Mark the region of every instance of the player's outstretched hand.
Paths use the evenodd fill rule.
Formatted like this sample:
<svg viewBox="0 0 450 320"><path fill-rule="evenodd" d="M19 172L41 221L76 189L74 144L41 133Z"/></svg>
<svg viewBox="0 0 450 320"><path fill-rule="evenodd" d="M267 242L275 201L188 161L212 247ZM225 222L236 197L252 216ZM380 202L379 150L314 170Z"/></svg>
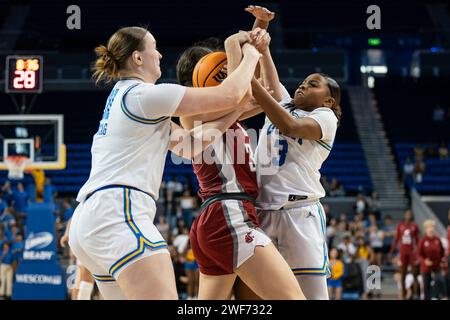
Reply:
<svg viewBox="0 0 450 320"><path fill-rule="evenodd" d="M252 40L250 36L250 32L240 30L239 32L232 35L227 38L226 41L234 40L239 42L240 46L241 45L247 42L251 42Z"/></svg>
<svg viewBox="0 0 450 320"><path fill-rule="evenodd" d="M244 55L245 56L249 56L247 55L254 56L255 56L259 58L262 56L259 51L255 48L255 46L249 43L245 43L242 47L242 51Z"/></svg>
<svg viewBox="0 0 450 320"><path fill-rule="evenodd" d="M265 30L260 28L256 28L250 32L251 44L252 44L256 47L259 52L263 53L267 51L270 44L271 39L270 34Z"/></svg>
<svg viewBox="0 0 450 320"><path fill-rule="evenodd" d="M259 20L268 22L274 19L275 15L275 13L271 11L264 7L259 6L249 5L248 7L244 9L246 11L252 14L255 18Z"/></svg>

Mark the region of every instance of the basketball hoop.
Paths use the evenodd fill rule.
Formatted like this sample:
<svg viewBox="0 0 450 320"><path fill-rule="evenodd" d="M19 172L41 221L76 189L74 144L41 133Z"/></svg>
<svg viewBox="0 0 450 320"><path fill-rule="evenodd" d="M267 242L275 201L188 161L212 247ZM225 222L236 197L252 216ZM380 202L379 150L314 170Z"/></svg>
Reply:
<svg viewBox="0 0 450 320"><path fill-rule="evenodd" d="M15 156L10 156L6 157L5 162L8 168L8 178L11 179L23 179L25 167L28 165L30 159L28 157L21 155L13 155Z"/></svg>

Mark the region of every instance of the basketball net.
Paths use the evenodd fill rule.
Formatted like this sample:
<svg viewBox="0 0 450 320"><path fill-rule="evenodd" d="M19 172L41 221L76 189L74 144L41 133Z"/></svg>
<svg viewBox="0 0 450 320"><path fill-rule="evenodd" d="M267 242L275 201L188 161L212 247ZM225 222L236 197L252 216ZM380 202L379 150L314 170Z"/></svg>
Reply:
<svg viewBox="0 0 450 320"><path fill-rule="evenodd" d="M25 168L29 162L29 158L25 156L21 155L16 155L14 156L10 156L6 157L5 162L8 168L8 178L11 179L23 179L24 175L24 172Z"/></svg>

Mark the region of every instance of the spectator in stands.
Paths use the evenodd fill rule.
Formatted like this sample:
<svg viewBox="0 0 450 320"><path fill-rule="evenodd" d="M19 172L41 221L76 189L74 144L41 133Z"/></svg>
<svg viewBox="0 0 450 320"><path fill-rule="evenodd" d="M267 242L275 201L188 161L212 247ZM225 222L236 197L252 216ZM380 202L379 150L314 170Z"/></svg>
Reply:
<svg viewBox="0 0 450 320"><path fill-rule="evenodd" d="M185 176L184 190L189 190L191 195L195 195L195 189L194 184L192 180L192 175L188 175L190 174L186 175Z"/></svg>
<svg viewBox="0 0 450 320"><path fill-rule="evenodd" d="M4 199L3 198L3 191L0 190L0 215L1 215L6 207L8 207L8 205Z"/></svg>
<svg viewBox="0 0 450 320"><path fill-rule="evenodd" d="M373 264L381 267L382 265L382 259L383 237L383 233L382 231L378 229L377 225L373 225L369 227L369 236L368 236L370 243L371 248L372 246L373 252L373 258L371 262Z"/></svg>
<svg viewBox="0 0 450 320"><path fill-rule="evenodd" d="M357 247L356 258L355 262L356 262L360 265L361 269L362 275L365 275L370 261L372 261L374 256L373 251L370 245L368 245L363 236L358 236L357 239ZM363 277L363 288L364 286L363 294L365 295L368 293L367 286L365 279L365 277Z"/></svg>
<svg viewBox="0 0 450 320"><path fill-rule="evenodd" d="M414 177L415 183L422 183L423 179L423 176L425 173L426 166L424 161L421 160L417 160L414 169Z"/></svg>
<svg viewBox="0 0 450 320"><path fill-rule="evenodd" d="M61 238L64 234L70 219L72 218L74 212L74 208L72 207L71 200L70 198L64 198L61 203L60 210L57 215L57 218L56 222L58 234L58 238Z"/></svg>
<svg viewBox="0 0 450 320"><path fill-rule="evenodd" d="M334 217L330 217L328 223L326 230L327 244L328 247L331 248L337 231L337 221Z"/></svg>
<svg viewBox="0 0 450 320"><path fill-rule="evenodd" d="M4 184L1 189L3 195L3 199L7 205L8 206L10 205L13 199L13 194L11 186L11 183L8 179Z"/></svg>
<svg viewBox="0 0 450 320"><path fill-rule="evenodd" d="M21 233L17 233L15 237L14 241L11 246L11 248L13 256L13 264L12 262L14 274L16 270L18 265L21 261L24 248L24 244L23 237Z"/></svg>
<svg viewBox="0 0 450 320"><path fill-rule="evenodd" d="M61 204L61 209L62 215L61 217L63 222L66 223L72 218L74 211L74 209L71 203L71 199L69 198L64 198Z"/></svg>
<svg viewBox="0 0 450 320"><path fill-rule="evenodd" d="M6 207L3 212L0 216L0 221L4 226L4 228L5 232L14 225L15 225L15 219L12 213L13 212L13 208L11 207Z"/></svg>
<svg viewBox="0 0 450 320"><path fill-rule="evenodd" d="M1 257L0 260L1 261L0 270L0 296L6 300L10 300L12 295L13 275L13 268L12 264L13 260L13 254L11 249L11 245L6 241L3 242Z"/></svg>
<svg viewBox="0 0 450 320"><path fill-rule="evenodd" d="M18 183L17 186L17 191L13 192L13 204L14 202L15 215L16 221L19 226L22 226L26 217L26 213L30 199L28 193L26 192L22 183Z"/></svg>
<svg viewBox="0 0 450 320"><path fill-rule="evenodd" d="M351 238L355 238L355 237L357 230L357 225L355 221L350 221L348 224L348 232L350 233L351 237Z"/></svg>
<svg viewBox="0 0 450 320"><path fill-rule="evenodd" d="M333 197L336 196L345 196L345 192L344 188L338 181L336 177L333 177L329 187L330 188L329 195Z"/></svg>
<svg viewBox="0 0 450 320"><path fill-rule="evenodd" d="M438 157L438 152L436 147L435 144L430 143L427 148L425 153L427 158L429 159L433 159Z"/></svg>
<svg viewBox="0 0 450 320"><path fill-rule="evenodd" d="M332 246L330 247L336 247L343 242L346 235L348 234L347 229L347 224L345 221L341 221L337 223L336 231L334 237L332 241Z"/></svg>
<svg viewBox="0 0 450 320"><path fill-rule="evenodd" d="M377 220L380 220L381 218L381 203L380 201L378 192L374 191L373 191L371 195L372 196L367 199L368 208L369 212L371 212L375 214Z"/></svg>
<svg viewBox="0 0 450 320"><path fill-rule="evenodd" d="M442 160L449 160L449 151L446 143L442 142L440 145L438 153L439 153L439 159Z"/></svg>
<svg viewBox="0 0 450 320"><path fill-rule="evenodd" d="M356 237L360 236L365 237L366 230L365 229L365 223L363 219L363 214L359 214L354 216L354 225L355 230L354 233L355 237Z"/></svg>
<svg viewBox="0 0 450 320"><path fill-rule="evenodd" d="M404 287L405 278L409 270L414 271L414 267L416 263L416 251L419 241L419 228L415 223L413 214L411 210L406 210L404 213L404 219L397 225L395 237L390 252L390 257L397 248L398 244L400 244L399 255L400 259L402 282L401 280L402 288L402 295L403 299L406 295L406 291Z"/></svg>
<svg viewBox="0 0 450 320"><path fill-rule="evenodd" d="M179 254L182 255L185 251L188 245L189 241L189 230L185 224L183 223L180 230L180 233L176 235L173 241L173 245L176 247Z"/></svg>
<svg viewBox="0 0 450 320"><path fill-rule="evenodd" d="M184 265L186 274L188 279L187 288L187 300L191 300L195 299L198 295L199 279L199 267L197 262L194 256L193 251L189 244L185 253L185 261Z"/></svg>
<svg viewBox="0 0 450 320"><path fill-rule="evenodd" d="M174 219L175 215L175 207L174 202L175 204L174 195L174 184L171 177L170 177L166 184L166 210L169 224L173 229L175 226L176 220Z"/></svg>
<svg viewBox="0 0 450 320"><path fill-rule="evenodd" d="M433 110L433 121L436 122L443 122L445 119L445 111L443 107L439 104L438 105L437 104Z"/></svg>
<svg viewBox="0 0 450 320"><path fill-rule="evenodd" d="M169 224L167 223L164 215L162 214L161 213L158 217L158 222L156 223L156 227L166 241L168 241L169 240L170 228Z"/></svg>
<svg viewBox="0 0 450 320"><path fill-rule="evenodd" d="M171 234L173 238L179 234L182 233L182 229L185 227L185 223L183 219L182 220L181 218L176 220L175 227L170 229L171 230Z"/></svg>
<svg viewBox="0 0 450 320"><path fill-rule="evenodd" d="M326 195L330 195L330 187L329 183L327 179L327 176L323 175L322 175L320 179L321 184L325 191Z"/></svg>
<svg viewBox="0 0 450 320"><path fill-rule="evenodd" d="M192 196L191 195L189 189L186 189L183 194L180 198L180 204L182 212L182 216L189 230L193 221L193 211L195 207L196 203L196 199Z"/></svg>
<svg viewBox="0 0 450 320"><path fill-rule="evenodd" d="M44 202L53 202L57 195L57 191L56 187L51 184L51 179L47 177L46 176L43 190L43 194Z"/></svg>
<svg viewBox="0 0 450 320"><path fill-rule="evenodd" d="M344 236L344 240L336 247L342 252L342 258L345 264L350 263L354 259L356 252L356 248L352 242L351 241L351 237L349 233L348 233Z"/></svg>
<svg viewBox="0 0 450 320"><path fill-rule="evenodd" d="M344 222L346 225L346 229L347 227L347 214L342 212L339 216L339 222Z"/></svg>
<svg viewBox="0 0 450 320"><path fill-rule="evenodd" d="M13 221L9 229L6 237L7 241L11 244L19 233L21 232L21 229L18 228L15 221Z"/></svg>
<svg viewBox="0 0 450 320"><path fill-rule="evenodd" d="M408 177L412 177L413 179L414 171L414 164L412 163L410 157L406 158L405 162L403 166L403 182L407 181Z"/></svg>
<svg viewBox="0 0 450 320"><path fill-rule="evenodd" d="M327 279L327 282L329 297L332 300L341 300L343 283L342 281L344 273L344 263L340 259L340 252L336 248L332 248L329 255L330 257L329 266L331 273L331 277Z"/></svg>
<svg viewBox="0 0 450 320"><path fill-rule="evenodd" d="M159 197L156 203L157 209L157 213L161 215L166 216L167 215L167 211L166 190L166 184L164 180L161 183L161 185L159 191Z"/></svg>
<svg viewBox="0 0 450 320"><path fill-rule="evenodd" d="M418 248L418 254L420 262L420 271L423 278L424 286L424 296L425 300L430 300L432 297L437 298L441 298L447 294L443 288L445 283L441 273L441 264L445 256L444 248L440 239L435 233L435 222L432 220L426 220L424 223L425 236L420 240ZM432 281L434 281L433 289L434 289L432 293Z"/></svg>
<svg viewBox="0 0 450 320"><path fill-rule="evenodd" d="M413 150L414 152L415 158L415 162L424 160L425 151L424 147L420 144L419 144L415 146Z"/></svg>
<svg viewBox="0 0 450 320"><path fill-rule="evenodd" d="M367 204L364 195L361 193L359 193L356 198L356 200L354 206L355 214L359 214L361 213L365 215L366 213L367 208Z"/></svg>
<svg viewBox="0 0 450 320"><path fill-rule="evenodd" d="M179 181L177 177L174 177L173 180L169 180L169 182L167 184L167 188L168 192L171 196L169 201L171 201L173 207L176 207L177 201L182 194L183 192L183 186L181 182Z"/></svg>
<svg viewBox="0 0 450 320"><path fill-rule="evenodd" d="M185 273L184 262L184 258L180 257L177 250L175 246L169 246L169 250L173 264L176 283L177 290L179 297L180 300L185 300L186 298L186 286L188 281L187 277Z"/></svg>
<svg viewBox="0 0 450 320"><path fill-rule="evenodd" d="M393 224L392 218L389 214L384 217L382 229L384 235L383 238L383 247L382 251L383 255L383 260L382 262L384 266L389 259L386 259L389 253L391 246L392 246L395 235L395 227Z"/></svg>
<svg viewBox="0 0 450 320"><path fill-rule="evenodd" d="M179 199L183 194L184 190L184 186L178 179L178 177L175 177L174 180L175 185L174 188L174 195L176 199Z"/></svg>
<svg viewBox="0 0 450 320"><path fill-rule="evenodd" d="M368 215L366 220L365 221L365 228L369 229L370 227L375 226L377 227L378 226L378 222L375 213L371 212Z"/></svg>

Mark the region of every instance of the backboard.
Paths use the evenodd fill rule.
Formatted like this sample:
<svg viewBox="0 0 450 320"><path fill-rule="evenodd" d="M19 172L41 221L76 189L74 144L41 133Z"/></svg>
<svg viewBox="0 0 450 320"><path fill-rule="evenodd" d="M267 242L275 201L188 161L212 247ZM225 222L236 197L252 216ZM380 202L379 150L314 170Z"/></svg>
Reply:
<svg viewBox="0 0 450 320"><path fill-rule="evenodd" d="M63 139L64 135L63 128L63 115L0 115L0 170L8 170L5 160L7 156L23 155L30 158L30 162L25 169L34 169L53 170L64 169L66 166L66 149Z"/></svg>

